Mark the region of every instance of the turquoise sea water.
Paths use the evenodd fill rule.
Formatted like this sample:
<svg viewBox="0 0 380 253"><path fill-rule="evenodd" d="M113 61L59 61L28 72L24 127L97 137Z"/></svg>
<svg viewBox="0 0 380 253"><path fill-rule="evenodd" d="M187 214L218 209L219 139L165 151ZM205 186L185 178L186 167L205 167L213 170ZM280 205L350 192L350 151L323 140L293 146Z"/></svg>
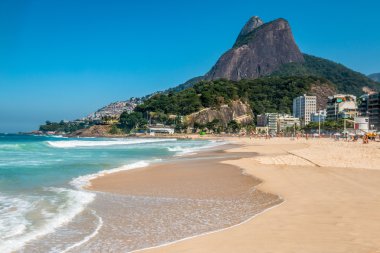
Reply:
<svg viewBox="0 0 380 253"><path fill-rule="evenodd" d="M191 141L171 139L139 139L135 138L119 139L91 138L73 138L20 135L14 135L0 134L0 252L22 251L29 252L23 249L28 246L33 252L33 243L56 232L74 219L80 213L86 211L86 207L96 199L96 194L81 189L89 180L97 175L119 170L123 170L146 166L150 163L167 159L175 155L181 155L217 144L206 141ZM58 248L46 247L47 252L62 252L70 248L70 244L63 244ZM99 224L95 224L93 230L94 234ZM54 245L59 245L59 240L55 239ZM99 216L97 222L102 221Z"/></svg>

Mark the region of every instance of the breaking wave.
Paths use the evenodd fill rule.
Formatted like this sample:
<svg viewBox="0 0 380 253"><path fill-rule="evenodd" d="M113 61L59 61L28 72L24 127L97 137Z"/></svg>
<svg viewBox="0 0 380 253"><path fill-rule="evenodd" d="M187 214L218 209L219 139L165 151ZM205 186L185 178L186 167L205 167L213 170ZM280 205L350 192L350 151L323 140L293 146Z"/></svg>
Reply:
<svg viewBox="0 0 380 253"><path fill-rule="evenodd" d="M80 140L58 141L47 141L46 143L52 147L59 148L66 148L87 147L100 147L104 146L125 145L129 145L140 144L149 143L162 142L177 141L177 139L144 139L140 138L142 139L117 139L113 140L95 141Z"/></svg>

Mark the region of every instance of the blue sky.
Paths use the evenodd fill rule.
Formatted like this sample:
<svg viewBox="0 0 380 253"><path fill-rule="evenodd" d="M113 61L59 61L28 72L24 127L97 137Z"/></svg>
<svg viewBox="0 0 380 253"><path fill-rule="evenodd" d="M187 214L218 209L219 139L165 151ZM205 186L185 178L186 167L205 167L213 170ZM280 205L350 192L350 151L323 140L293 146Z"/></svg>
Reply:
<svg viewBox="0 0 380 253"><path fill-rule="evenodd" d="M165 89L181 83L192 77L201 75L208 71L222 53L231 47L242 26L252 16L257 14L266 22L281 17L290 21L296 41L303 52L337 61L366 74L380 71L379 1L265 1L229 1L225 0L213 1L202 0L180 1L140 1L54 0L38 1L0 0L0 132L30 131L37 128L40 123L46 120L74 119L84 116L108 103Z"/></svg>

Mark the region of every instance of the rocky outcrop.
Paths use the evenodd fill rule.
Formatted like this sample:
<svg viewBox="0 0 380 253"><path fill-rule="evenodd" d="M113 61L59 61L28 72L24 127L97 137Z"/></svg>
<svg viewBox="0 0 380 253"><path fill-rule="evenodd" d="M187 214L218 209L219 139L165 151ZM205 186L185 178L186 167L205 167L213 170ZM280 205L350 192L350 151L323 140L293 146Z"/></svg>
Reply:
<svg viewBox="0 0 380 253"><path fill-rule="evenodd" d="M289 23L284 19L278 19L268 23L263 23L261 19L257 17L252 17L246 24L241 31L232 49L223 54L217 62L212 68L204 77L205 80L214 80L222 78L230 80L252 79L268 75L279 68L281 65L294 62L304 62L303 56L295 42L292 33Z"/></svg>
<svg viewBox="0 0 380 253"><path fill-rule="evenodd" d="M196 122L200 124L205 124L211 122L215 119L219 120L221 125L226 126L230 121L234 120L240 123L244 124L248 124L253 122L253 116L252 111L249 105L242 102L238 100L239 101L233 101L227 105L223 105L218 108L207 108L195 113L190 114L186 118L186 123L192 126Z"/></svg>
<svg viewBox="0 0 380 253"><path fill-rule="evenodd" d="M95 125L88 128L78 130L68 136L90 137L115 137L115 135L110 134L111 126L112 125Z"/></svg>

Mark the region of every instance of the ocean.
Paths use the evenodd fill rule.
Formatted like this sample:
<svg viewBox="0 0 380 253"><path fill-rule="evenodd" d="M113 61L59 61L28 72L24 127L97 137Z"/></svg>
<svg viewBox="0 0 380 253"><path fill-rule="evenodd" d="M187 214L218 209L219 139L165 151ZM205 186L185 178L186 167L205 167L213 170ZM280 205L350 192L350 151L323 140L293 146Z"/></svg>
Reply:
<svg viewBox="0 0 380 253"><path fill-rule="evenodd" d="M121 196L105 195L81 189L92 179L100 175L123 170L128 170L146 166L150 164L170 159L175 156L190 154L220 144L216 142L201 140L196 141L169 139L122 138L118 139L96 138L68 138L60 136L41 136L0 134L0 252L66 252L74 250L93 239L103 227L106 217L102 216L96 209L96 205L116 206L111 202L120 203ZM124 198L122 202L126 205L133 203L133 208L141 208L140 203L149 203L156 206L158 201L141 198L137 199L130 196ZM139 245L125 248L126 251L150 245ZM88 252L94 252L96 245L87 248ZM117 210L109 208L106 213L114 212L117 216ZM130 228L130 231L138 232L139 228ZM128 225L123 229L128 230ZM113 248L108 248L108 253Z"/></svg>

